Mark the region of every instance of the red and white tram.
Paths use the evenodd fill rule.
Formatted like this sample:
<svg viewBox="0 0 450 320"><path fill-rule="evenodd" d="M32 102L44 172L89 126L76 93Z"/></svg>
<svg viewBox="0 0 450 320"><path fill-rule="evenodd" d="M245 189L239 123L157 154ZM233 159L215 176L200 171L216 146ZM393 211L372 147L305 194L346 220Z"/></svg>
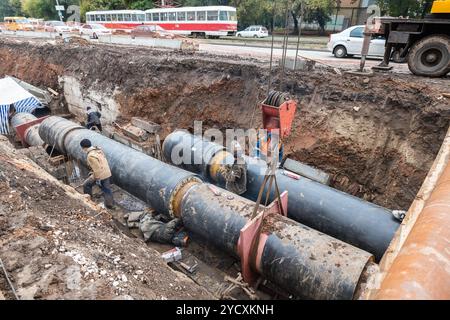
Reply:
<svg viewBox="0 0 450 320"><path fill-rule="evenodd" d="M108 28L122 30L132 29L139 25L145 24L158 25L171 33L190 36L207 37L215 37L233 35L237 30L237 21L236 8L227 6L205 6L203 7L158 8L144 11L138 10L93 11L86 13L86 19L87 23L92 23L101 24Z"/></svg>
<svg viewBox="0 0 450 320"><path fill-rule="evenodd" d="M173 33L185 35L200 36L222 36L233 35L237 30L237 21L236 8L225 6L207 6L203 7L192 7L170 8L165 8L151 9L146 11L146 23L158 25L164 29Z"/></svg>
<svg viewBox="0 0 450 320"><path fill-rule="evenodd" d="M114 10L110 11L92 11L86 13L86 23L91 24L100 24L110 29L125 30L129 29L133 29L137 26L145 23L145 12L138 10Z"/></svg>

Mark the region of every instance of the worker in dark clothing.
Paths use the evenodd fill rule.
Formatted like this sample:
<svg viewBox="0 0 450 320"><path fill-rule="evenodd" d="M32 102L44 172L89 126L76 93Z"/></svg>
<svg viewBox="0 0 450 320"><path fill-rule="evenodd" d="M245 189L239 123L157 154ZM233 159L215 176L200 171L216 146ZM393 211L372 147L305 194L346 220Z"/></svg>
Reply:
<svg viewBox="0 0 450 320"><path fill-rule="evenodd" d="M189 241L189 237L186 232L182 230L182 221L179 217L165 223L162 216L153 216L150 214L145 214L140 220L139 225L140 229L143 234L145 241L150 241L154 242L172 244L179 247L186 247Z"/></svg>
<svg viewBox="0 0 450 320"><path fill-rule="evenodd" d="M91 141L87 139L83 139L80 143L81 148L82 147L83 151L87 153L87 161L88 165L92 172L86 180L83 185L83 190L85 194L89 194L92 198L92 189L95 184L99 185L103 193L105 201L105 207L109 209L114 209L114 203L113 194L111 190L110 181L111 176L112 176L109 165L105 156L103 152L100 148L92 146Z"/></svg>
<svg viewBox="0 0 450 320"><path fill-rule="evenodd" d="M9 105L8 118L11 119L16 113L16 111L15 104L11 104Z"/></svg>
<svg viewBox="0 0 450 320"><path fill-rule="evenodd" d="M102 129L102 126L100 121L101 115L101 113L97 111L94 111L91 107L87 107L87 123L86 128L90 130L92 129L90 128L96 127L101 133Z"/></svg>

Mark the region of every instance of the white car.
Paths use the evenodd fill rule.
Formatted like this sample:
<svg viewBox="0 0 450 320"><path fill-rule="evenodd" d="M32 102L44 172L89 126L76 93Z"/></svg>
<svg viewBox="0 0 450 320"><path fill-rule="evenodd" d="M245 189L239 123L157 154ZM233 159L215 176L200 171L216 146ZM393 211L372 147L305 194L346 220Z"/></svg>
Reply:
<svg viewBox="0 0 450 320"><path fill-rule="evenodd" d="M80 36L87 35L92 38L97 39L101 35L112 35L112 30L107 28L102 25L98 24L85 24L79 28L79 30Z"/></svg>
<svg viewBox="0 0 450 320"><path fill-rule="evenodd" d="M64 33L71 32L71 28L64 23L65 22L57 21L46 21L44 25L44 30L45 32L49 32Z"/></svg>
<svg viewBox="0 0 450 320"><path fill-rule="evenodd" d="M266 28L262 26L250 26L244 30L236 33L237 38L238 37L255 38L259 38L268 37L269 35L267 28Z"/></svg>
<svg viewBox="0 0 450 320"><path fill-rule="evenodd" d="M329 50L333 53L336 58L343 58L347 56L361 55L364 37L364 33L365 25L357 25L349 28L339 33L331 35L327 46ZM376 38L372 38L369 51L369 56L380 57L384 57L385 45L386 40L382 37L378 37Z"/></svg>

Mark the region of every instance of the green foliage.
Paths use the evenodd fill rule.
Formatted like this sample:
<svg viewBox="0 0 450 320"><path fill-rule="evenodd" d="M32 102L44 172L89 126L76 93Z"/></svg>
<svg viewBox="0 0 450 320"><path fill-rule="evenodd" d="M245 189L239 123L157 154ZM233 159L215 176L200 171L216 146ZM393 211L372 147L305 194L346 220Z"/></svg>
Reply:
<svg viewBox="0 0 450 320"><path fill-rule="evenodd" d="M253 24L261 24L271 29L273 20L276 27L285 27L287 0L177 0L177 3L184 6L227 5L237 7L239 30ZM17 15L24 14L30 17L49 19L59 19L55 7L55 0L0 0L0 17L8 15ZM330 19L332 9L340 4L341 0L289 0L289 6L290 20L292 17L297 28L301 5L302 1L304 5L304 17L306 22L311 22L318 23L323 29L325 25ZM67 7L72 4L80 5L80 10L81 18L84 19L86 12L96 10L138 9L143 10L155 7L156 1L152 0L59 0L60 4ZM414 0L377 0L385 4L399 2L414 2ZM274 2L275 4L275 15L273 16ZM427 0L416 0L419 2Z"/></svg>
<svg viewBox="0 0 450 320"><path fill-rule="evenodd" d="M47 20L52 20L59 19L57 12L55 8L56 2L55 0L13 0L19 3L20 10L22 14L28 17L37 18L43 18ZM60 0L59 3L67 8L70 5L75 4L79 4L79 0Z"/></svg>
<svg viewBox="0 0 450 320"><path fill-rule="evenodd" d="M426 4L430 4L433 0L377 0L377 3L380 7L382 14L387 14L396 17L400 16L407 17L420 17Z"/></svg>
<svg viewBox="0 0 450 320"><path fill-rule="evenodd" d="M2 22L4 18L4 17L11 16L23 16L23 14L21 6L21 1L19 0L0 0L0 18Z"/></svg>
<svg viewBox="0 0 450 320"><path fill-rule="evenodd" d="M150 9L154 7L153 1L151 0L138 0L134 1L131 1L130 5L129 3L129 7L130 9L141 10L145 10Z"/></svg>

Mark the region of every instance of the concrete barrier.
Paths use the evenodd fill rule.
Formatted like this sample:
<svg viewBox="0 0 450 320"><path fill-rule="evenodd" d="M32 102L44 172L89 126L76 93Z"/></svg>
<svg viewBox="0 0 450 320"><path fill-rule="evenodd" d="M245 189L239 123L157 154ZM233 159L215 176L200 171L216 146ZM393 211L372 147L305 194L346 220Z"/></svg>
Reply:
<svg viewBox="0 0 450 320"><path fill-rule="evenodd" d="M118 44L123 45L146 46L144 47L161 48L178 50L187 48L183 42L183 40L177 39L168 39L146 38L139 38L133 39L129 36L115 35L109 35L99 36L99 39L90 39L89 36L84 35L83 38L93 43ZM13 31L9 31L1 30L0 35L9 35L30 38L57 39L60 35L57 33L49 32ZM79 36L75 33L63 33L62 35L63 39L74 36ZM189 45L188 49L193 49L195 48Z"/></svg>

